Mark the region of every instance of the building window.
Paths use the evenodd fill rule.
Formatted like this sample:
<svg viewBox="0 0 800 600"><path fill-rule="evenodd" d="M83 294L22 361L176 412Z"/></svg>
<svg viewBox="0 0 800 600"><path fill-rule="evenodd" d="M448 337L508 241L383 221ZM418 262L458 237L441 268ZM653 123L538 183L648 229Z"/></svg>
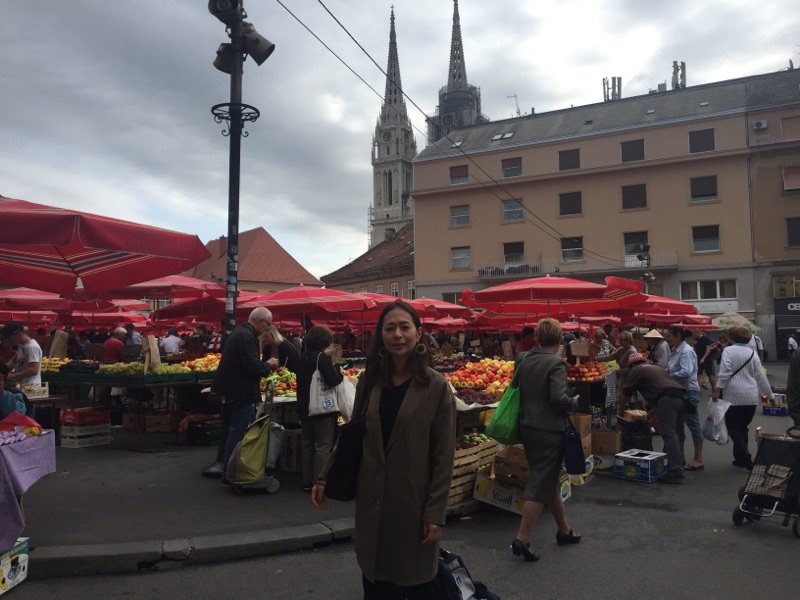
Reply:
<svg viewBox="0 0 800 600"><path fill-rule="evenodd" d="M471 268L470 247L457 247L451 248L451 270L469 269Z"/></svg>
<svg viewBox="0 0 800 600"><path fill-rule="evenodd" d="M383 285L381 284L377 284L379 285L375 285L374 289L374 293L381 294L383 293Z"/></svg>
<svg viewBox="0 0 800 600"><path fill-rule="evenodd" d="M580 167L580 149L573 149L571 150L559 151L559 170L561 171L579 169Z"/></svg>
<svg viewBox="0 0 800 600"><path fill-rule="evenodd" d="M689 153L697 153L711 151L715 150L715 140L714 129L707 129L697 131L689 132Z"/></svg>
<svg viewBox="0 0 800 600"><path fill-rule="evenodd" d="M640 139L636 140L633 140L621 142L621 162L625 163L626 162L641 161L645 159L644 150L644 139Z"/></svg>
<svg viewBox="0 0 800 600"><path fill-rule="evenodd" d="M451 185L467 183L468 181L468 165L462 165L460 166L450 167L450 183Z"/></svg>
<svg viewBox="0 0 800 600"><path fill-rule="evenodd" d="M450 227L462 227L470 225L470 213L468 205L450 206Z"/></svg>
<svg viewBox="0 0 800 600"><path fill-rule="evenodd" d="M441 294L441 298L444 302L448 302L452 304L458 304L462 295L457 292L444 292Z"/></svg>
<svg viewBox="0 0 800 600"><path fill-rule="evenodd" d="M513 265L518 265L524 262L524 242L509 242L503 244L504 260L506 265L512 264Z"/></svg>
<svg viewBox="0 0 800 600"><path fill-rule="evenodd" d="M622 189L622 209L627 210L645 208L647 207L647 201L646 184L635 184L637 185L623 186Z"/></svg>
<svg viewBox="0 0 800 600"><path fill-rule="evenodd" d="M783 178L784 192L796 192L800 191L800 166L793 167L785 167L783 170Z"/></svg>
<svg viewBox="0 0 800 600"><path fill-rule="evenodd" d="M351 289L346 289L345 292L348 293L353 293L352 287Z"/></svg>
<svg viewBox="0 0 800 600"><path fill-rule="evenodd" d="M800 217L792 217L786 219L787 235L787 245L790 247L800 246Z"/></svg>
<svg viewBox="0 0 800 600"><path fill-rule="evenodd" d="M582 191L575 192L563 193L559 194L559 212L560 216L573 215L582 213Z"/></svg>
<svg viewBox="0 0 800 600"><path fill-rule="evenodd" d="M648 282L646 289L646 293L653 295L661 296L665 296L665 291L663 282Z"/></svg>
<svg viewBox="0 0 800 600"><path fill-rule="evenodd" d="M582 237L574 237L570 238L561 238L562 260L566 262L571 262L578 261L583 259L583 248Z"/></svg>
<svg viewBox="0 0 800 600"><path fill-rule="evenodd" d="M360 292L368 292L368 288L366 287L361 287L360 290Z"/></svg>
<svg viewBox="0 0 800 600"><path fill-rule="evenodd" d="M720 246L719 225L712 225L710 226L704 226L692 227L693 247L693 252L711 252L720 250Z"/></svg>
<svg viewBox="0 0 800 600"><path fill-rule="evenodd" d="M409 280L407 284L407 298L412 300L416 299L416 295L415 280Z"/></svg>
<svg viewBox="0 0 800 600"><path fill-rule="evenodd" d="M692 178L690 179L691 197L692 202L703 202L714 201L718 199L717 190L717 178L715 174L711 176L707 176Z"/></svg>
<svg viewBox="0 0 800 600"><path fill-rule="evenodd" d="M502 218L503 222L511 222L522 221L524 217L523 210L522 200L510 200L502 202L502 210L503 211Z"/></svg>
<svg viewBox="0 0 800 600"><path fill-rule="evenodd" d="M515 177L521 176L522 172L522 160L520 156L516 158L504 159L502 161L502 170L504 178Z"/></svg>
<svg viewBox="0 0 800 600"><path fill-rule="evenodd" d="M399 284L398 282L394 282L390 284L390 288L391 290L390 295L394 297L399 297L400 295L399 288Z"/></svg>
<svg viewBox="0 0 800 600"><path fill-rule="evenodd" d="M731 300L737 298L736 279L725 279L723 280L713 280L685 281L681 282L681 300L695 301L700 300Z"/></svg>
<svg viewBox="0 0 800 600"><path fill-rule="evenodd" d="M623 234L624 240L624 255L637 255L643 252L643 246L648 245L648 231L639 231L637 232L629 232Z"/></svg>

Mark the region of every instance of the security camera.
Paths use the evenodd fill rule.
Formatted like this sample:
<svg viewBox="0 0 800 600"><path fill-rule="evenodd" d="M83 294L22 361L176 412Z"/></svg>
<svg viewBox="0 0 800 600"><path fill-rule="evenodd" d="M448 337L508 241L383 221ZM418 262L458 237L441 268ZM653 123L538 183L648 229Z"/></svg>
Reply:
<svg viewBox="0 0 800 600"><path fill-rule="evenodd" d="M208 9L211 14L216 17L222 22L228 26L233 26L242 20L243 11L240 0L209 0L208 5Z"/></svg>

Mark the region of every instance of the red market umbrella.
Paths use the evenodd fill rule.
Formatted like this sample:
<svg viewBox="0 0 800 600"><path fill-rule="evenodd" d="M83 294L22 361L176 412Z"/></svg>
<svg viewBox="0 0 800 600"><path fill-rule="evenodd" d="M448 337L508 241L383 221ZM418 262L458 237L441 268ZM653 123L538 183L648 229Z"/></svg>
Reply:
<svg viewBox="0 0 800 600"><path fill-rule="evenodd" d="M0 323L6 323L10 321L18 321L30 327L46 325L52 325L58 322L59 316L56 312L45 310L0 310Z"/></svg>
<svg viewBox="0 0 800 600"><path fill-rule="evenodd" d="M122 299L122 298L135 299L167 299L200 298L206 295L224 297L226 293L224 284L207 281L200 279L179 275L171 275L134 284L106 292L103 297Z"/></svg>
<svg viewBox="0 0 800 600"><path fill-rule="evenodd" d="M197 318L202 322L211 321L219 323L225 315L226 298L208 295L198 298L189 298L171 304L151 313L150 317L153 322L163 322L178 319L188 319ZM242 291L238 291L237 302L244 303L263 296L257 293ZM241 309L241 304L236 307Z"/></svg>
<svg viewBox="0 0 800 600"><path fill-rule="evenodd" d="M606 285L565 278L544 276L540 278L523 280L500 285L475 292L466 289L462 295L462 302L468 305L484 308L490 315L507 313L551 316L563 321L574 315L635 306L644 301L645 296L641 291L643 287L642 282L617 277L606 277Z"/></svg>
<svg viewBox="0 0 800 600"><path fill-rule="evenodd" d="M88 294L96 294L156 277L182 272L210 257L210 253L196 236L82 212L48 206L0 196L0 274L0 283L29 287L62 294L72 294L80 281Z"/></svg>
<svg viewBox="0 0 800 600"><path fill-rule="evenodd" d="M71 309L71 305L69 301L52 292L46 292L29 288L22 287L0 290L0 308L8 310L14 309L56 311L67 312Z"/></svg>
<svg viewBox="0 0 800 600"><path fill-rule="evenodd" d="M298 286L263 295L237 307L243 311L248 311L257 306L266 306L277 318L284 319L288 317L305 316L312 318L316 315L329 318L331 314L348 313L354 313L374 308L377 304L374 300L362 294L350 293L330 288L317 288L305 286Z"/></svg>
<svg viewBox="0 0 800 600"><path fill-rule="evenodd" d="M80 301L74 300L70 302L70 306L73 311L92 312L112 312L148 311L152 308L148 303L140 300L130 299L100 299L96 300L88 300Z"/></svg>
<svg viewBox="0 0 800 600"><path fill-rule="evenodd" d="M123 326L127 323L132 323L138 326L143 326L149 323L147 316L133 312L99 313L75 311L68 316L64 316L63 322L79 326Z"/></svg>

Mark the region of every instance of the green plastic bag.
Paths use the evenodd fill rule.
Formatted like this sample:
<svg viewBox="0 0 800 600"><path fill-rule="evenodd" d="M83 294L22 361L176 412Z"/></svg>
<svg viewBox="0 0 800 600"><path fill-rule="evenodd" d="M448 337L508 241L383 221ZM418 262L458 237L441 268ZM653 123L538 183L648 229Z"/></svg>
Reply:
<svg viewBox="0 0 800 600"><path fill-rule="evenodd" d="M522 363L527 355L523 355L516 368L511 382L501 398L500 402L488 424L485 431L486 435L506 445L512 445L520 443L519 432L519 411L520 405L519 376Z"/></svg>

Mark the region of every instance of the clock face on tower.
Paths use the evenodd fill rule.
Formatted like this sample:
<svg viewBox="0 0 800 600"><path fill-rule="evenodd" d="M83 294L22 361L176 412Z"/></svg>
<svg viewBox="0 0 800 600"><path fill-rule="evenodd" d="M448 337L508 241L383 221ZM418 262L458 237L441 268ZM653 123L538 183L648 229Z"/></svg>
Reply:
<svg viewBox="0 0 800 600"><path fill-rule="evenodd" d="M383 135L383 140L387 142L389 142L391 139L391 133L388 131L386 131Z"/></svg>

